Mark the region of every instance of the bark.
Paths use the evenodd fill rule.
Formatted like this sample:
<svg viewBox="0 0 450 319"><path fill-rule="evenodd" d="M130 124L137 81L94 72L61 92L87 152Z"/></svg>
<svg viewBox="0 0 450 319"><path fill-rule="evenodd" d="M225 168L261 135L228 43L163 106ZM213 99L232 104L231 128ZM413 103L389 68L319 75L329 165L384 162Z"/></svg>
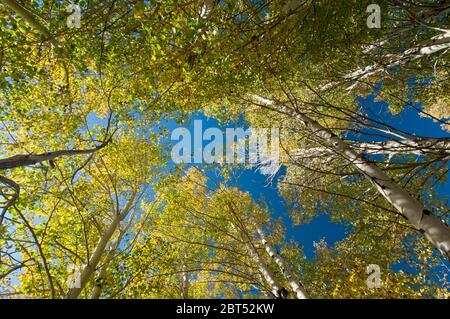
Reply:
<svg viewBox="0 0 450 319"><path fill-rule="evenodd" d="M257 265L260 271L268 285L270 286L272 294L277 298L281 298L284 299L281 293L283 291L283 287L278 283L273 274L268 268L267 266L261 258L256 249L251 243L247 243L246 248L247 246L247 250Z"/></svg>
<svg viewBox="0 0 450 319"><path fill-rule="evenodd" d="M101 294L102 289L105 284L106 276L107 278L107 273L110 263L114 257L116 253L118 247L123 237L128 230L132 226L133 215L131 215L130 219L127 224L125 228L121 230L117 239L108 252L106 256L97 278L95 282L95 285L91 292L90 299L99 299Z"/></svg>
<svg viewBox="0 0 450 319"><path fill-rule="evenodd" d="M323 91L329 90L344 82L348 82L357 81L346 89L349 91L356 87L360 81L375 74L387 71L394 67L403 65L407 63L412 62L423 57L431 55L440 51L450 49L450 31L445 30L445 32L434 37L427 42L412 48L408 49L404 52L400 54L392 54L386 55L386 60L382 63L375 63L364 68L360 68L343 76L341 81L336 82L332 82L321 87L320 90Z"/></svg>
<svg viewBox="0 0 450 319"><path fill-rule="evenodd" d="M108 243L121 222L127 215L131 209L133 203L136 195L136 193L133 193L127 203L125 207L120 214L115 215L113 220L107 229L102 235L94 250L94 251L87 264L82 270L79 276L79 280L75 281L80 283L79 287L74 287L70 288L66 296L67 299L77 299L85 286L89 281L97 266L103 254Z"/></svg>
<svg viewBox="0 0 450 319"><path fill-rule="evenodd" d="M424 138L422 139L389 140L382 142L357 142L350 144L353 148L364 153L375 155L399 155L403 154L422 155L440 155L444 156L450 154L450 138ZM291 153L294 157L311 158L318 157L330 154L333 154L333 151L325 147L313 147L315 148L297 149Z"/></svg>
<svg viewBox="0 0 450 319"><path fill-rule="evenodd" d="M65 156L69 156L87 154L91 154L96 152L102 148L105 147L108 142L106 142L96 147L91 149L81 150L61 150L39 154L21 154L12 156L8 158L0 159L0 170L3 170L32 165L46 161L51 161L59 157Z"/></svg>
<svg viewBox="0 0 450 319"><path fill-rule="evenodd" d="M6 202L4 206L0 215L0 226L2 225L4 217L8 209L12 206L19 196L20 194L20 187L17 183L10 179L0 175L0 183L4 183L3 184L8 186L13 192L13 193L9 199L6 199Z"/></svg>
<svg viewBox="0 0 450 319"><path fill-rule="evenodd" d="M262 230L258 228L257 231L261 239L261 242L269 256L273 259L280 269L280 270L283 275L298 299L307 299L308 296L302 285L295 280L295 277L288 266L287 266L282 257L278 254L276 252L267 241Z"/></svg>
<svg viewBox="0 0 450 319"><path fill-rule="evenodd" d="M266 282L270 287L272 295L276 298L285 299L287 295L285 288L280 285L277 281L275 277L261 257L258 252L252 241L251 236L247 233L247 229L244 227L239 227L239 225L235 225L234 223L230 223L231 227L236 231L243 235L246 249L250 256L255 262L260 272L264 278ZM239 217L236 213L232 207L232 205L228 204L235 218L239 221Z"/></svg>
<svg viewBox="0 0 450 319"><path fill-rule="evenodd" d="M389 140L384 142L364 142L353 145L358 149L371 154L380 154L382 153L390 155L406 154L425 155L429 154L442 155L450 153L450 138L424 138L420 139Z"/></svg>
<svg viewBox="0 0 450 319"><path fill-rule="evenodd" d="M299 111L295 111L279 102L254 95L250 97L259 104L297 119L307 127L314 134L323 140L329 147L352 163L376 188L381 195L403 216L417 229L424 233L427 239L450 261L450 228L443 222L401 187L380 168L367 160L350 146L329 130L314 120Z"/></svg>
<svg viewBox="0 0 450 319"><path fill-rule="evenodd" d="M96 279L94 288L91 291L90 299L99 299L100 297L103 286L104 286L107 275L107 272L111 261L115 255L118 246L121 240L122 234L122 232L118 239L114 245L108 252L106 256L97 278Z"/></svg>
<svg viewBox="0 0 450 319"><path fill-rule="evenodd" d="M116 249L111 249L108 253L103 264L101 268L98 276L96 280L95 285L91 292L90 299L99 299L104 283L104 281L107 275L107 271L110 263L115 254Z"/></svg>

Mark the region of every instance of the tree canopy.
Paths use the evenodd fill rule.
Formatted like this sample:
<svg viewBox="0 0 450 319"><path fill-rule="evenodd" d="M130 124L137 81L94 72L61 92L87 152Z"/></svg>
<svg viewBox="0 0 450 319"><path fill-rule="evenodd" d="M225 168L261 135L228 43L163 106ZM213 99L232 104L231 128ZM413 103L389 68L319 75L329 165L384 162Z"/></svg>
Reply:
<svg viewBox="0 0 450 319"><path fill-rule="evenodd" d="M0 296L6 298L355 298L449 298L450 243L448 177L450 154L450 132L449 68L450 32L448 0L378 1L380 28L369 27L367 7L374 1L358 0L274 0L178 1L134 0L77 1L81 14L79 28L66 23L72 14L66 1L0 0L0 222ZM289 217L279 216L265 198L255 198L235 181L237 170L265 165L261 159L254 166L227 164L175 165L170 157L170 129L188 123L199 112L226 125L244 120L247 127L279 129L279 165L266 172L275 183ZM335 223L345 225L345 237L333 244L322 241L315 243L314 257L308 257L303 246L286 230L307 224L324 213ZM390 115L412 110L422 118L440 126L440 136L412 127L408 131L366 108L363 99L370 99L373 106L387 106ZM377 265L383 273L379 287L369 288L367 266Z"/></svg>

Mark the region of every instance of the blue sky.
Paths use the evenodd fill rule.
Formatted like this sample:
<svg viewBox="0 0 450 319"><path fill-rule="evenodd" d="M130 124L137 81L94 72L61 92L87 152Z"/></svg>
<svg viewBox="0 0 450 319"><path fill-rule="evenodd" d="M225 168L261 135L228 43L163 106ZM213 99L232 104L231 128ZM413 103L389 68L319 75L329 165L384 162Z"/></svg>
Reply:
<svg viewBox="0 0 450 319"><path fill-rule="evenodd" d="M263 175L255 168L250 168L236 167L233 171L233 176L228 184L239 188L240 190L249 192L255 201L260 201L262 198L273 214L274 219L282 218L285 223L288 239L293 239L303 246L306 256L310 259L313 255L313 243L325 239L327 243L332 245L337 241L345 237L345 228L342 224L331 223L327 215L321 215L316 218L309 224L292 227L287 208L277 189L277 182L285 174L285 168L282 167L273 180L269 180L268 176ZM232 122L222 126L215 118L206 117L203 113L199 112L191 115L190 119L182 126L190 130L192 142L193 140L194 126L193 124L195 120L201 120L203 125L203 131L211 127L220 127L224 132L226 128L233 127L242 127L247 128L245 122L242 118L237 122ZM186 169L191 165L195 165L200 168L205 169L206 174L215 180L221 180L220 174L216 168L220 167L218 164L213 167L206 167L201 164L187 164ZM174 122L170 121L165 123L170 132L180 126ZM209 143L209 141L204 141L203 146ZM212 188L214 183L209 184ZM179 140L171 142L174 144Z"/></svg>
<svg viewBox="0 0 450 319"><path fill-rule="evenodd" d="M233 171L234 179L229 183L244 191L250 192L255 201L263 199L271 210L275 219L281 217L284 221L287 228L287 239L293 239L302 245L307 258L313 257L313 243L323 239L330 245L345 237L346 226L331 222L327 214L320 214L310 223L293 227L284 202L277 189L277 182L283 175L285 171L283 166L274 179L270 181L267 176L262 175L257 169L253 168L246 169L241 167L236 167ZM387 102L381 101L376 101L376 92L364 98L360 97L357 98L363 112L371 118L378 119L403 131L423 137L450 137L450 133L443 130L438 123L429 118L420 116L418 110L423 107L419 104L414 104L405 108L401 113L394 115L390 112ZM183 125L190 131L193 141L193 126L194 120L202 120L203 132L209 127L218 127L224 130L228 127L246 126L242 118L238 123L234 122L221 126L216 119L207 117L200 112L191 115L190 120ZM448 180L437 187L438 195L443 197L450 194L450 184ZM200 168L204 168L208 175L221 179L216 170L201 164L194 164ZM381 140L368 136L357 136L348 133L347 137L360 140L372 141ZM180 126L174 122L169 121L164 124L170 132ZM209 143L204 141L203 146Z"/></svg>

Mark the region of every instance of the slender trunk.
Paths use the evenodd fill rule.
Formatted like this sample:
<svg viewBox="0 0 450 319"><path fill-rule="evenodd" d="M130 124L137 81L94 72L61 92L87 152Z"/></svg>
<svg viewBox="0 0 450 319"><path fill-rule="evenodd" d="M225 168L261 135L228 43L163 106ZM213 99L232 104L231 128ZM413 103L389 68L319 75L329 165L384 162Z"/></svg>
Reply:
<svg viewBox="0 0 450 319"><path fill-rule="evenodd" d="M86 266L82 270L78 280L75 282L79 283L79 287L74 287L70 288L66 296L67 299L77 299L83 289L86 285L90 279L98 264L105 250L106 246L110 240L120 223L120 221L124 219L129 212L135 199L136 193L133 193L127 203L125 207L121 213L115 216L108 228L101 237L95 248L93 253Z"/></svg>
<svg viewBox="0 0 450 319"><path fill-rule="evenodd" d="M95 269L98 264L107 244L117 228L121 220L121 215L115 217L104 234L102 236L97 244L93 253L86 266L82 270L78 280L75 282L79 283L78 287L74 287L70 288L66 296L67 299L77 299L85 286L90 279Z"/></svg>
<svg viewBox="0 0 450 319"><path fill-rule="evenodd" d="M329 130L314 120L302 113L291 109L279 102L257 96L251 96L256 102L271 108L278 108L280 112L291 116L297 119L301 122L310 130L325 142L336 152L351 162L357 169L363 173L366 177L376 188L381 195L403 216L415 227L425 234L426 238L450 261L450 228L443 222L401 187L396 184L385 172L359 154L350 146Z"/></svg>
<svg viewBox="0 0 450 319"><path fill-rule="evenodd" d="M0 226L2 225L4 217L7 211L15 202L18 198L20 194L20 186L14 181L6 177L0 175L0 183L1 183L8 186L13 192L6 200L5 196L6 201L0 214Z"/></svg>
<svg viewBox="0 0 450 319"><path fill-rule="evenodd" d="M52 276L49 269L47 259L42 248L42 246L37 237L35 232L33 228L25 217L20 210L16 208L16 210L19 215L30 232L35 243L42 261L42 263L48 282L51 294L51 298L54 299L56 295L55 287L54 286Z"/></svg>
<svg viewBox="0 0 450 319"><path fill-rule="evenodd" d="M182 299L188 299L189 297L189 293L188 295L189 289L189 280L188 275L187 268L185 264L183 264L182 269L183 267L182 278Z"/></svg>
<svg viewBox="0 0 450 319"><path fill-rule="evenodd" d="M81 150L61 150L39 154L21 154L13 156L8 158L0 159L0 170L3 170L32 165L46 161L51 161L59 157L65 156L69 156L87 154L91 154L96 152L105 146L109 142L106 142L96 147L91 149Z"/></svg>
<svg viewBox="0 0 450 319"><path fill-rule="evenodd" d="M354 149L368 154L377 155L399 155L403 154L422 155L445 155L450 154L450 138L424 138L422 139L389 140L382 142L364 142L352 143L351 145ZM299 149L294 150L291 154L295 157L312 158L335 153L327 147L313 147L315 148Z"/></svg>
<svg viewBox="0 0 450 319"><path fill-rule="evenodd" d="M18 1L14 0L0 0L2 2L7 6L12 9L15 13L21 17L32 26L36 30L47 38L50 38L50 33L46 27L40 22L39 21L39 17L35 14L21 5Z"/></svg>
<svg viewBox="0 0 450 319"><path fill-rule="evenodd" d="M107 276L107 272L109 265L111 261L114 256L116 249L111 249L108 253L103 264L101 268L98 276L96 280L95 285L91 292L90 299L99 299L106 276Z"/></svg>
<svg viewBox="0 0 450 319"><path fill-rule="evenodd" d="M278 254L276 252L267 241L261 229L257 228L257 231L261 239L261 242L269 256L273 259L280 269L280 270L283 275L298 299L307 299L308 296L302 285L298 283L295 279L295 277L288 266L287 266L282 257Z"/></svg>
<svg viewBox="0 0 450 319"><path fill-rule="evenodd" d="M247 243L246 247L248 252L255 262L268 285L270 286L272 294L277 298L281 298L284 299L284 296L282 295L283 287L278 283L273 274L268 268L267 266L261 258L258 253L256 249L251 243Z"/></svg>
<svg viewBox="0 0 450 319"><path fill-rule="evenodd" d="M364 68L360 68L342 77L342 82L357 81L346 89L351 90L358 85L359 81L378 73L386 71L394 67L402 65L433 54L450 48L450 31L445 30L445 32L430 39L430 41L409 49L400 54L390 55L386 55L387 59L384 60L384 63L375 63ZM341 81L336 82L332 82L321 87L320 90L323 91L329 90L337 86Z"/></svg>
<svg viewBox="0 0 450 319"><path fill-rule="evenodd" d="M91 292L90 299L99 299L102 289L105 284L105 281L107 276L107 272L111 261L114 257L118 247L123 237L128 230L132 224L133 216L132 214L126 226L120 232L117 239L109 251L101 268L95 283L95 285Z"/></svg>
<svg viewBox="0 0 450 319"><path fill-rule="evenodd" d="M284 287L278 283L275 277L266 264L262 259L259 254L252 241L245 227L240 227L232 222L230 224L233 229L238 232L244 237L243 240L245 242L245 246L250 256L255 262L260 272L264 278L266 282L270 287L272 295L276 298L285 299L286 295ZM232 205L228 204L235 218L239 221L239 217L233 209Z"/></svg>
<svg viewBox="0 0 450 319"><path fill-rule="evenodd" d="M383 142L363 142L353 145L358 149L370 154L385 154L392 155L408 153L409 154L422 155L431 154L442 155L450 153L450 138L424 138L422 139L413 139L391 140Z"/></svg>

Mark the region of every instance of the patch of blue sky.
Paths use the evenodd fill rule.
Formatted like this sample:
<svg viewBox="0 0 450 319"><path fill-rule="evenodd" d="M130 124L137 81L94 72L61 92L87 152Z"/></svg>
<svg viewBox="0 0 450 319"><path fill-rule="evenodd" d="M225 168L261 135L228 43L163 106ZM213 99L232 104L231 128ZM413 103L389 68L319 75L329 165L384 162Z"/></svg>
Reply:
<svg viewBox="0 0 450 319"><path fill-rule="evenodd" d="M241 190L249 193L256 202L263 200L271 212L274 219L282 218L286 226L286 233L288 240L294 240L302 246L307 257L310 258L313 256L313 243L325 239L329 245L333 245L337 241L345 237L346 226L334 223L330 220L327 214L321 214L309 224L294 227L290 219L287 207L278 190L278 181L285 175L285 167L282 166L273 178L269 178L261 173L256 167L245 167L242 165L236 165L232 171L232 178L227 182L229 186L237 187ZM165 123L168 130L170 132L179 127L184 127L190 132L191 140L191 145L194 145L194 121L201 121L203 132L207 129L213 127L221 128L224 138L226 128L239 128L248 129L248 125L242 116L236 121L231 121L227 124L221 125L217 119L205 116L202 112L198 112L191 115L189 119L184 125L180 126L174 121L168 121ZM212 189L216 188L216 184L224 181L220 172L221 164L205 165L202 163L193 163L191 164L186 164L185 169L194 166L204 170L210 179L206 184ZM170 133L167 141L171 146L179 141L170 141ZM211 141L202 141L202 148ZM173 162L168 165L174 166Z"/></svg>

